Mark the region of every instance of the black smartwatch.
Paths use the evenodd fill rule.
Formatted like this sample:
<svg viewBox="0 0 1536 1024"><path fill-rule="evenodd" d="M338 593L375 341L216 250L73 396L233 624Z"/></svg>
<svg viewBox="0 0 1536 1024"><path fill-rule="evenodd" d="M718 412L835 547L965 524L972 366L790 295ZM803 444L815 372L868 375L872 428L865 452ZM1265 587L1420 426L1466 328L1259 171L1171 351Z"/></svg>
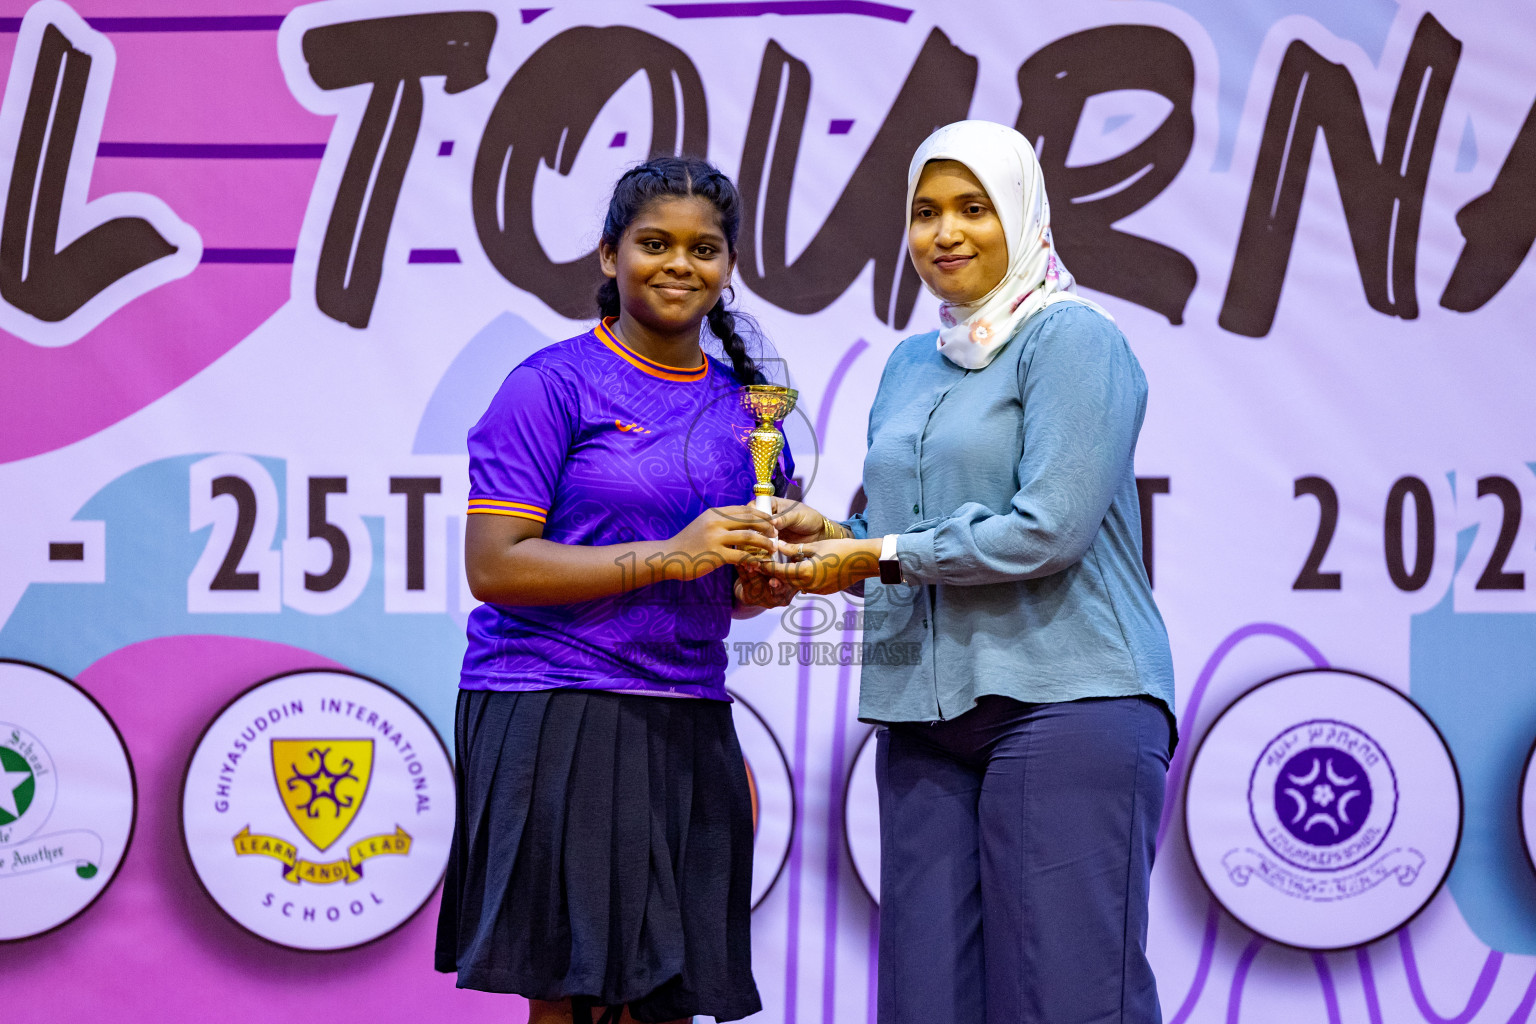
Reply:
<svg viewBox="0 0 1536 1024"><path fill-rule="evenodd" d="M905 581L897 555L898 534L886 534L883 539L878 563L880 572L879 577L882 584L900 584Z"/></svg>

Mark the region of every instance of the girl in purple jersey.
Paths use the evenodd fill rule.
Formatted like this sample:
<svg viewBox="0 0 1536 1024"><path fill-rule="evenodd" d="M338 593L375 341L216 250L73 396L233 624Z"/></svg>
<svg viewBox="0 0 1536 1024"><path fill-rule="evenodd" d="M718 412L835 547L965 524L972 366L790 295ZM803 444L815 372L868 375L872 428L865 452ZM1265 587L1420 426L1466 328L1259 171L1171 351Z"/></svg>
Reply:
<svg viewBox="0 0 1536 1024"><path fill-rule="evenodd" d="M733 183L701 159L662 157L629 171L616 184L600 242L602 322L590 332L536 352L511 373L469 438L471 489L465 558L471 589L484 604L472 614L456 721L458 814L439 924L436 963L463 987L524 994L530 1001L530 1024L592 1021L678 1022L702 1014L729 1021L757 1012L761 1005L751 973L749 924L753 827L749 786L724 687L725 637L734 606L785 603L788 587L734 567L769 554L775 532L765 516L743 503L753 480L743 433L752 426L736 392L760 376L722 296L735 266L740 203ZM699 340L706 319L731 365L705 355Z"/></svg>

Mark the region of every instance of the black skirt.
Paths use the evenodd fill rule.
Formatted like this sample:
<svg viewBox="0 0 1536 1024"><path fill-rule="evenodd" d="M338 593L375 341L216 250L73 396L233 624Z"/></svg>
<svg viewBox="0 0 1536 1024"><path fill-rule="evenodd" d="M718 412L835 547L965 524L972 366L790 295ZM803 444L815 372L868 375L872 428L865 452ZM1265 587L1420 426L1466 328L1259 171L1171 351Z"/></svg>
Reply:
<svg viewBox="0 0 1536 1024"><path fill-rule="evenodd" d="M438 927L436 968L458 975L458 986L551 1001L572 998L610 1006L627 1004L636 1021L659 1022L706 1014L725 1022L748 1016L762 1008L750 968L750 901L753 833L749 787L728 704L714 700L641 696L586 690L548 690L527 692L460 691L456 720L457 818Z"/></svg>

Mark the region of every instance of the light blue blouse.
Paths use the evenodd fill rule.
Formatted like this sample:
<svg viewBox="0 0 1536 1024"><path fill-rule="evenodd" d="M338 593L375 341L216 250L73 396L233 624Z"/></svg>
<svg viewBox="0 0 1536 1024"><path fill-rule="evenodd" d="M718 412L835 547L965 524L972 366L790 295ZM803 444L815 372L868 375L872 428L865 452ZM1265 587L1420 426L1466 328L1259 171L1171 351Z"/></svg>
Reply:
<svg viewBox="0 0 1536 1024"><path fill-rule="evenodd" d="M1147 380L1120 330L1105 317L1079 303L1060 302L1031 317L988 367L965 371L937 353L934 332L900 342L887 363L871 412L864 474L867 508L847 524L859 538L899 533L898 556L907 583L894 585L867 580L860 719L877 722L934 721L958 717L990 693L1028 702L1060 702L1092 697L1147 695L1174 709L1173 671L1167 636L1142 563L1134 452L1146 405Z"/></svg>

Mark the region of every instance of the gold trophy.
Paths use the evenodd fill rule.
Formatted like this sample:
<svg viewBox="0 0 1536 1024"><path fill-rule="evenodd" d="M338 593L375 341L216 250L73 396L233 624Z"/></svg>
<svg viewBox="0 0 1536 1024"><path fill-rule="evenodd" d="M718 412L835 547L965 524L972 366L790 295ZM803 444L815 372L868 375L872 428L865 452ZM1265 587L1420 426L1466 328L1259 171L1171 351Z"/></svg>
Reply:
<svg viewBox="0 0 1536 1024"><path fill-rule="evenodd" d="M754 468L753 504L761 512L772 515L773 472L785 444L784 436L775 424L785 418L795 407L798 395L796 390L781 385L753 384L740 389L740 398L743 405L755 418L756 424L747 441Z"/></svg>

